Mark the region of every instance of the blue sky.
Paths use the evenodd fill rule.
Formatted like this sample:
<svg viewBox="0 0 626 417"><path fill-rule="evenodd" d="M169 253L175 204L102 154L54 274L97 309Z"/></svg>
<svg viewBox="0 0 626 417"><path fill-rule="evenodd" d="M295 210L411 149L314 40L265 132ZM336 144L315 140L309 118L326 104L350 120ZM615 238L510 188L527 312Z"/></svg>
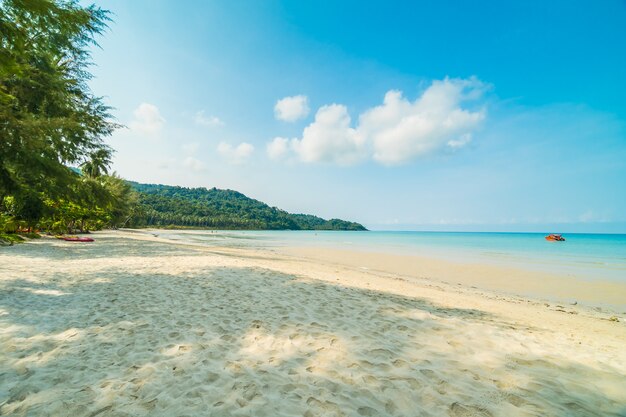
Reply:
<svg viewBox="0 0 626 417"><path fill-rule="evenodd" d="M109 142L117 151L113 169L130 180L178 185L231 188L286 210L354 220L376 229L443 230L536 230L626 232L626 6L626 1L476 2L248 1L118 1L102 1L98 5L112 11L114 21L94 52L93 90L107 99L119 121L128 127L116 132Z"/></svg>

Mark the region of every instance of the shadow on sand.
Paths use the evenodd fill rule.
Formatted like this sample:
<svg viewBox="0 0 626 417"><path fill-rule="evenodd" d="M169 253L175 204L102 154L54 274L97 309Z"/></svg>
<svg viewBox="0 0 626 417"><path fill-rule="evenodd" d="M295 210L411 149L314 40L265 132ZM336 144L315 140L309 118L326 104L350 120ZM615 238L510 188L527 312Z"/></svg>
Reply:
<svg viewBox="0 0 626 417"><path fill-rule="evenodd" d="M510 415L625 416L626 408L619 402L624 378L607 370L589 368L563 356L539 357L514 330L481 311L438 307L424 300L361 289L349 288L258 268L204 268L180 274L128 273L118 266L69 278L66 271L51 271L42 284L21 277L0 282L0 415L143 416L472 416ZM107 251L107 256L153 256L155 262L170 262L185 251L155 243L139 248L132 242L118 249ZM97 256L97 246L83 246L70 254L87 260ZM58 256L64 247L37 248L36 257ZM28 266L30 252L23 248L9 259Z"/></svg>

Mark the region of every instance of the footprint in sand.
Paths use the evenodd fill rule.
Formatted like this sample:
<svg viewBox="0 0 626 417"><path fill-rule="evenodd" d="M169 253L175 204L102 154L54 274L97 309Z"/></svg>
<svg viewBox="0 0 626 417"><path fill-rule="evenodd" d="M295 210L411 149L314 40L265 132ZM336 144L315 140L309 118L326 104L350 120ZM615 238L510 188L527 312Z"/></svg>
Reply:
<svg viewBox="0 0 626 417"><path fill-rule="evenodd" d="M455 417L491 417L493 414L486 409L481 407L470 405L464 405L457 402L450 405L449 412L450 416Z"/></svg>
<svg viewBox="0 0 626 417"><path fill-rule="evenodd" d="M377 410L371 407L365 406L357 408L357 411L359 415L368 417L375 416L379 416L380 414Z"/></svg>

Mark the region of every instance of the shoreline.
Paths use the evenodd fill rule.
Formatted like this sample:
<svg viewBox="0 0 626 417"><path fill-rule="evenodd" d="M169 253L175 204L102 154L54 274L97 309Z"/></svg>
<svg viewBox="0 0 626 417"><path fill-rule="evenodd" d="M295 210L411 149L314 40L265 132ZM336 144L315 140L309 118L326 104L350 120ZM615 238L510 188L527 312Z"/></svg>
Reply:
<svg viewBox="0 0 626 417"><path fill-rule="evenodd" d="M74 244L46 238L0 251L0 347L7 355L0 360L0 372L6 383L0 390L0 414L28 415L43 412L82 415L198 415L211 410L212 415L311 416L330 414L400 416L415 413L437 416L564 415L621 415L626 398L626 352L626 327L624 321L611 321L609 313L578 305L545 305L542 301L440 280L375 269L376 262L391 261L370 256L355 263L346 252L335 253L336 259L325 253L292 253L274 248L248 249L202 246L153 236L149 231L94 232L95 244Z"/></svg>
<svg viewBox="0 0 626 417"><path fill-rule="evenodd" d="M626 283L600 279L585 280L568 275L485 262L476 262L458 261L436 257L378 252L369 250L335 249L316 247L302 247L279 250L282 252L310 260L347 266L377 273L397 275L410 280L426 280L498 293L502 295L573 306L585 306L601 311L608 311L626 315Z"/></svg>
<svg viewBox="0 0 626 417"><path fill-rule="evenodd" d="M221 251L254 251L272 253L312 262L344 266L367 272L398 276L410 280L420 280L463 287L473 290L481 290L509 297L525 298L534 301L562 305L568 308L587 308L599 313L610 313L622 316L626 315L626 282L620 282L608 279L597 278L587 279L562 273L538 270L537 266L523 268L513 264L506 265L483 260L470 262L465 255L460 259L430 255L414 255L406 253L394 254L387 249L378 251L368 248L352 248L346 249L308 244L294 247L280 246L263 246L252 248L246 248L203 244L198 242L170 239L161 235L164 229L123 229L119 233L131 233L134 238L168 242L172 244ZM179 230L183 234L194 231ZM215 234L226 233L231 231L220 231Z"/></svg>

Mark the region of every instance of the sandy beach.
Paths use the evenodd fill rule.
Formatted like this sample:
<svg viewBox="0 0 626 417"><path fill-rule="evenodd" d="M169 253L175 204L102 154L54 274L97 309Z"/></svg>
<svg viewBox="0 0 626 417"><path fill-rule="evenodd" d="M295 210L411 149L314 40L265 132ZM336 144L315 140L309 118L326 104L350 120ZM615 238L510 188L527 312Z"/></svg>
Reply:
<svg viewBox="0 0 626 417"><path fill-rule="evenodd" d="M460 267L434 260L410 260L321 249L243 249L204 247L171 242L147 232L95 232L95 244L70 243L47 238L0 250L0 415L23 416L583 416L626 416L626 314L626 286L619 283L569 283L547 275L482 265ZM528 283L527 291L521 291L520 282ZM610 303L611 309L596 306Z"/></svg>

